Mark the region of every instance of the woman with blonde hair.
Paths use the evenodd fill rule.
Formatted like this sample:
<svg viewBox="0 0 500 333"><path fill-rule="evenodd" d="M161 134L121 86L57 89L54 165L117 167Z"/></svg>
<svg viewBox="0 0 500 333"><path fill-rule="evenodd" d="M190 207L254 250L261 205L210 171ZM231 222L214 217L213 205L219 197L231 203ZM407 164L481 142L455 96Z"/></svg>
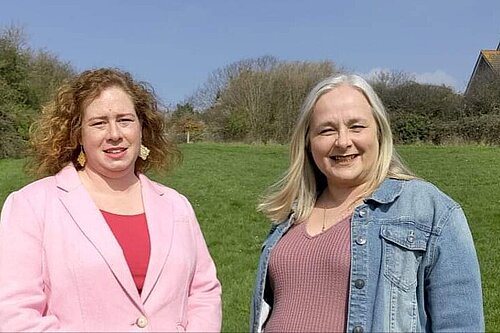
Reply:
<svg viewBox="0 0 500 333"><path fill-rule="evenodd" d="M149 170L166 171L180 159L179 152L168 139L165 130L165 120L152 89L146 84L135 81L130 74L116 69L103 68L83 72L58 90L54 99L44 110L32 129L32 169L40 179L9 195L3 206L0 225L0 331L102 331L221 331L221 288L216 276L216 271L191 205L186 198L174 190L151 180L143 173Z"/></svg>
<svg viewBox="0 0 500 333"><path fill-rule="evenodd" d="M251 311L251 332L282 332L288 331L317 332L343 332L460 331L484 331L480 274L472 238L464 213L458 204L430 183L417 179L402 162L394 149L388 117L380 100L370 85L361 77L354 75L339 75L327 78L312 89L304 103L290 143L290 165L284 177L271 188L258 207L274 223L261 252Z"/></svg>

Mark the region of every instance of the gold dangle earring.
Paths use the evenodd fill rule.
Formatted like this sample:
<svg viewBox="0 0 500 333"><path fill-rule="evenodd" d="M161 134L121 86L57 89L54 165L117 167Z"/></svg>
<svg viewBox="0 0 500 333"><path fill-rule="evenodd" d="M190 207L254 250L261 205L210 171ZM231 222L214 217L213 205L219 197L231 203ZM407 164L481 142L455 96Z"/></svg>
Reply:
<svg viewBox="0 0 500 333"><path fill-rule="evenodd" d="M150 151L147 147L141 144L140 149L139 156L142 160L146 160L148 158Z"/></svg>
<svg viewBox="0 0 500 333"><path fill-rule="evenodd" d="M83 150L83 148L82 146L79 154L77 158L77 160L80 166L83 167L85 166L86 162L86 156Z"/></svg>

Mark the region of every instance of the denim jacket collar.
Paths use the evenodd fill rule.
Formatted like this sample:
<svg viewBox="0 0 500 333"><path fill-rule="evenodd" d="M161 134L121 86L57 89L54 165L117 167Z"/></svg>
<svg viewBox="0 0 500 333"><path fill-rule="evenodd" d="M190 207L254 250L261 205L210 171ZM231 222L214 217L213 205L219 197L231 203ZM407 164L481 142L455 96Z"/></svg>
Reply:
<svg viewBox="0 0 500 333"><path fill-rule="evenodd" d="M372 193L369 197L365 199L365 203L371 200L381 204L385 204L390 203L396 200L400 195L403 189L404 183L397 179L387 178L380 185L376 191Z"/></svg>
<svg viewBox="0 0 500 333"><path fill-rule="evenodd" d="M403 190L404 183L400 180L392 178L386 178L373 193L364 200L365 204L370 201L374 201L381 204L385 204L390 203L396 200L400 195ZM284 222L274 225L271 231L272 233L275 229L279 228L285 233L295 221L294 217L297 206L297 201L292 204L291 214Z"/></svg>

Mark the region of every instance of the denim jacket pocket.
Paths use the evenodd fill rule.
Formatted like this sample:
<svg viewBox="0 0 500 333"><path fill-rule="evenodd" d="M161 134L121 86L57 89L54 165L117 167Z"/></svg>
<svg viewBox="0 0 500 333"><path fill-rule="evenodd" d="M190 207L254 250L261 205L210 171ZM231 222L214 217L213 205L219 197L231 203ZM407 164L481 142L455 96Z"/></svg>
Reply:
<svg viewBox="0 0 500 333"><path fill-rule="evenodd" d="M382 225L380 235L383 240L384 272L384 276L395 285L402 290L406 292L414 289L417 283L417 272L423 255L426 250L429 237L429 233L419 229L412 222L408 222L391 225Z"/></svg>

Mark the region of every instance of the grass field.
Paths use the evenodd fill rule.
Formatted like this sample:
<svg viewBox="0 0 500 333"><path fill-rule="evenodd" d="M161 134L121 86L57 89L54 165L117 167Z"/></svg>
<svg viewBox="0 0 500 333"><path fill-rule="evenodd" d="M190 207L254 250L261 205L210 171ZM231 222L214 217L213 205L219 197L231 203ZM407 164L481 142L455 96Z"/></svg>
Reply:
<svg viewBox="0 0 500 333"><path fill-rule="evenodd" d="M201 144L181 145L185 162L171 175L166 177L152 176L161 182L175 188L189 198L195 209L217 268L223 287L224 320L223 331L229 332L248 331L249 303L254 280L254 275L261 245L270 225L263 216L254 211L258 196L282 174L287 164L287 146ZM500 331L500 289L498 285L500 273L500 204L500 148L472 146L459 147L405 146L397 149L417 175L432 182L462 204L472 230L481 265L487 331ZM7 194L27 183L30 179L22 173L22 160L0 160L0 203L4 200Z"/></svg>

